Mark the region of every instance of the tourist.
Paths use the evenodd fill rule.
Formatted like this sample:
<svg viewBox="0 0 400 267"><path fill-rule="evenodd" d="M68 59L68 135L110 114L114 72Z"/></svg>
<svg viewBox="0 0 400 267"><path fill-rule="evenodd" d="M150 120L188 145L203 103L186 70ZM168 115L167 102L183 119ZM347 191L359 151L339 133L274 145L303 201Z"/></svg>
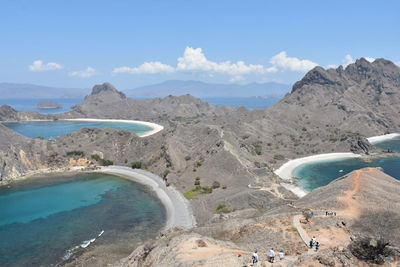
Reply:
<svg viewBox="0 0 400 267"><path fill-rule="evenodd" d="M283 250L280 250L278 254L280 260L282 260L284 258L284 254Z"/></svg>
<svg viewBox="0 0 400 267"><path fill-rule="evenodd" d="M274 261L275 253L273 248L272 247L270 251L269 252L269 256L268 254L270 262L273 263Z"/></svg>
<svg viewBox="0 0 400 267"><path fill-rule="evenodd" d="M253 265L256 264L259 260L258 253L257 255L257 251L256 249L252 256L252 261Z"/></svg>
<svg viewBox="0 0 400 267"><path fill-rule="evenodd" d="M311 239L309 243L309 248L311 249L313 246L313 240Z"/></svg>
<svg viewBox="0 0 400 267"><path fill-rule="evenodd" d="M320 246L319 242L316 242L315 249L315 251L319 251L318 250Z"/></svg>

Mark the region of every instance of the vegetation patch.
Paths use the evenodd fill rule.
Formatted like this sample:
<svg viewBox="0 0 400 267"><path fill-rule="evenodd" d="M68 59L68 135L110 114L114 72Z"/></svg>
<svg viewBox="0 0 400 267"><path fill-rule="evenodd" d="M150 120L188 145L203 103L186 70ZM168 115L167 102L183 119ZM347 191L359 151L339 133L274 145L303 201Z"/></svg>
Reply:
<svg viewBox="0 0 400 267"><path fill-rule="evenodd" d="M232 212L232 211L229 207L224 204L219 204L217 208L212 212L215 214L224 214Z"/></svg>
<svg viewBox="0 0 400 267"><path fill-rule="evenodd" d="M277 160L284 160L285 158L285 156L280 154L276 154L275 156L274 154L274 159Z"/></svg>
<svg viewBox="0 0 400 267"><path fill-rule="evenodd" d="M138 161L133 162L131 163L131 167L134 169L138 169L142 168L142 162Z"/></svg>
<svg viewBox="0 0 400 267"><path fill-rule="evenodd" d="M86 155L85 154L83 151L77 150L72 150L74 151L70 151L66 152L66 155L69 156L78 156L82 157Z"/></svg>
<svg viewBox="0 0 400 267"><path fill-rule="evenodd" d="M212 187L206 186L201 186L199 185L187 191L184 194L185 197L190 200L192 199L196 199L199 195L204 194L208 194L212 193L213 190Z"/></svg>

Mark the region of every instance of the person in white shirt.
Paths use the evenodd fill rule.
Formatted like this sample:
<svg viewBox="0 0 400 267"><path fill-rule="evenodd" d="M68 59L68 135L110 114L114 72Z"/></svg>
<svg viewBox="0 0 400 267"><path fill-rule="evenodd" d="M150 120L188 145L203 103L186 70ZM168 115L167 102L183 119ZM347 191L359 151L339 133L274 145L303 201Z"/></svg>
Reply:
<svg viewBox="0 0 400 267"><path fill-rule="evenodd" d="M252 263L255 264L259 261L259 257L258 256L257 251L256 249L252 256Z"/></svg>
<svg viewBox="0 0 400 267"><path fill-rule="evenodd" d="M270 262L273 263L274 261L275 253L273 248L270 249L272 250L270 250L268 255L269 257Z"/></svg>
<svg viewBox="0 0 400 267"><path fill-rule="evenodd" d="M278 254L280 260L282 260L284 257L284 253L281 249Z"/></svg>

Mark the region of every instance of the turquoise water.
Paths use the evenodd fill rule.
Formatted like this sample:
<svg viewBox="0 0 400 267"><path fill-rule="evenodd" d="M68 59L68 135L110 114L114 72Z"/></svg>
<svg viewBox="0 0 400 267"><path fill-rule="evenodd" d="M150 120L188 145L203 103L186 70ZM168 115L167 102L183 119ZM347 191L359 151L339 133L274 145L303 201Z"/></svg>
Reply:
<svg viewBox="0 0 400 267"><path fill-rule="evenodd" d="M400 158L383 158L375 159L371 162L367 162L357 159L350 159L326 161L316 162L302 165L295 169L292 176L299 178L299 185L306 190L311 190L326 185L332 181L355 170L367 167L382 167L385 173L386 173L400 180Z"/></svg>
<svg viewBox="0 0 400 267"><path fill-rule="evenodd" d="M20 182L9 187L0 187L0 266L49 266L63 261L63 257L68 255L67 251L71 250L75 252L82 248L74 248L93 238L98 238L91 246L106 244L122 244L125 249L132 250L134 245L153 236L162 228L166 218L165 210L161 202L144 186L115 176L103 174L82 174L69 177L46 178ZM98 237L103 230L104 234Z"/></svg>
<svg viewBox="0 0 400 267"><path fill-rule="evenodd" d="M376 143L377 144L373 145L382 150L387 151L387 149L391 149L396 152L400 152L400 137L396 137L396 138L382 142Z"/></svg>
<svg viewBox="0 0 400 267"><path fill-rule="evenodd" d="M11 122L3 123L5 126L25 136L32 138L38 137L49 138L55 138L69 133L80 129L85 127L104 128L108 128L121 129L130 131L134 132L138 135L141 135L147 132L152 130L152 128L148 126L140 124L119 122L108 122L86 121L42 121L38 122L36 121L34 122Z"/></svg>

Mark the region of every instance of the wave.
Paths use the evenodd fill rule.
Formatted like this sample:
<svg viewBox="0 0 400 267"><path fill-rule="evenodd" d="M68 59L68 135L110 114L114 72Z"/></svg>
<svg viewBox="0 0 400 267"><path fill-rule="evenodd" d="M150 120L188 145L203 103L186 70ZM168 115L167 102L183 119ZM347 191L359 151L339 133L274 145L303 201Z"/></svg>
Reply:
<svg viewBox="0 0 400 267"><path fill-rule="evenodd" d="M65 254L63 255L61 263L57 264L57 266L61 265L62 263L70 259L79 249L86 248L92 243L96 241L96 239L102 236L104 232L104 230L103 230L96 236L98 237L87 240L84 241L79 245L67 250Z"/></svg>

